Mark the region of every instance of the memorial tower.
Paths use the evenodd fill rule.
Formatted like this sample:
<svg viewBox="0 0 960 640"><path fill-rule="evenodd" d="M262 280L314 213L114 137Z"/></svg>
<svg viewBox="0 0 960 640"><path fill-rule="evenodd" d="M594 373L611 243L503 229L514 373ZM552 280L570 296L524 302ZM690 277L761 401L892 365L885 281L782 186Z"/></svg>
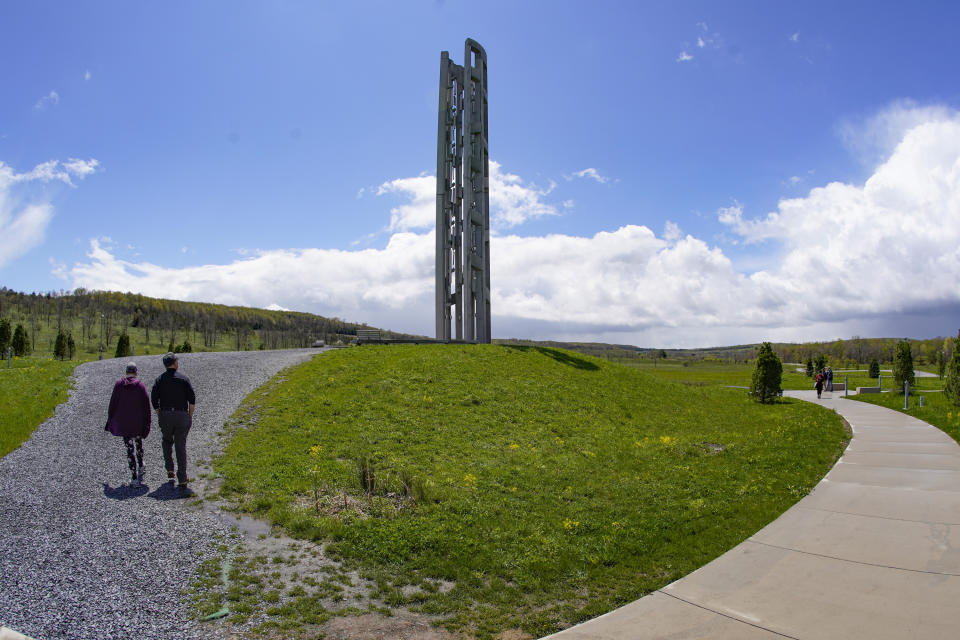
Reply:
<svg viewBox="0 0 960 640"><path fill-rule="evenodd" d="M436 338L440 340L460 340L483 343L491 342L490 305L489 203L489 166L487 100L487 60L485 50L476 42L468 38L465 42L463 66L455 64L445 50L441 54L438 119L436 217Z"/></svg>

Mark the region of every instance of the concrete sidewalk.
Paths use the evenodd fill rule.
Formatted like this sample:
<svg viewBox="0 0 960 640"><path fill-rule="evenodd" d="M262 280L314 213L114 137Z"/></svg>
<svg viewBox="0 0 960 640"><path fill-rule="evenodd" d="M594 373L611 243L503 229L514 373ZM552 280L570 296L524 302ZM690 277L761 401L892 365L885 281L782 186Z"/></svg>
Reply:
<svg viewBox="0 0 960 640"><path fill-rule="evenodd" d="M783 638L810 639L954 639L960 637L960 447L939 429L906 415L885 408L842 398L842 392L817 402L815 392L799 391L787 394L835 409L852 425L854 436L840 461L808 496L751 538L705 566L658 591L603 616L548 637L558 640L615 640L651 638L690 639L710 638L740 640Z"/></svg>

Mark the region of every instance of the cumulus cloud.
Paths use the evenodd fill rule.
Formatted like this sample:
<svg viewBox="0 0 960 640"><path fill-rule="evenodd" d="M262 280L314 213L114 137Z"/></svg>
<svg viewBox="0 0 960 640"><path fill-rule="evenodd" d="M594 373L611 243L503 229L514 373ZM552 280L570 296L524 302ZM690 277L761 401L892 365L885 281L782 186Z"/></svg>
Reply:
<svg viewBox="0 0 960 640"><path fill-rule="evenodd" d="M590 339L657 346L705 346L770 339L795 340L864 334L893 317L900 318L900 334L907 334L902 319L955 317L960 305L960 127L960 114L943 112L948 116L924 121L908 129L890 155L863 184L830 183L810 190L806 196L781 200L776 210L762 217L748 217L739 202L718 211L719 221L745 245L766 243L772 249L765 263L749 272L740 271L723 249L683 231L668 220L660 236L646 226L628 224L588 236L495 234L491 238L494 335L562 339ZM254 257L223 265L206 265L177 269L120 260L94 240L87 260L69 270L74 286L136 291L151 295L257 306L280 305L427 335L432 334L434 239L428 222L422 221L423 232L397 230L384 248L351 251L307 249L258 252ZM419 177L391 184L414 205ZM517 176L504 183L530 186Z"/></svg>
<svg viewBox="0 0 960 640"><path fill-rule="evenodd" d="M676 59L676 62L685 62L693 60L695 57L691 55L685 50L680 53Z"/></svg>
<svg viewBox="0 0 960 640"><path fill-rule="evenodd" d="M56 91L52 90L48 94L42 97L35 103L34 108L37 110L43 110L50 106L56 106L59 102L59 95Z"/></svg>
<svg viewBox="0 0 960 640"><path fill-rule="evenodd" d="M496 228L509 228L543 216L557 215L557 208L543 199L557 186L552 182L546 187L540 187L534 183L525 181L518 175L503 171L499 162L490 160L490 203L491 227ZM436 181L433 175L422 174L416 177L397 179L383 183L377 190L377 195L399 194L409 201L390 209L389 231L407 231L434 227L436 218Z"/></svg>
<svg viewBox="0 0 960 640"><path fill-rule="evenodd" d="M18 173L10 166L0 161L0 237L4 238L0 245L0 268L43 242L46 230L55 213L48 194L32 188L45 183L60 182L70 186L75 186L73 179L82 179L95 171L99 164L95 159L85 160L71 159L64 163L49 161L38 165L28 172Z"/></svg>

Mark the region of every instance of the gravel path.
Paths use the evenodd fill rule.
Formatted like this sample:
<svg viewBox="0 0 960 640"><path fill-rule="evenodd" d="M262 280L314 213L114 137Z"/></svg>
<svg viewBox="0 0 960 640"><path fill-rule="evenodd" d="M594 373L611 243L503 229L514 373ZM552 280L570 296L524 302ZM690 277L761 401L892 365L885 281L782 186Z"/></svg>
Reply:
<svg viewBox="0 0 960 640"><path fill-rule="evenodd" d="M39 640L80 639L205 640L222 637L216 627L189 620L182 590L188 587L202 551L207 550L216 533L229 534L229 527L214 515L187 504L165 476L155 414L151 434L145 442L146 487L136 489L128 486L129 474L122 440L103 431L113 381L123 376L124 359L87 363L77 368L75 390L50 420L41 425L27 443L0 460L0 624ZM307 360L317 349L279 351L183 354L180 369L194 384L198 402L188 442L189 471L196 475L198 461L210 459L218 431L245 396L284 367ZM133 357L148 389L163 370L160 356Z"/></svg>

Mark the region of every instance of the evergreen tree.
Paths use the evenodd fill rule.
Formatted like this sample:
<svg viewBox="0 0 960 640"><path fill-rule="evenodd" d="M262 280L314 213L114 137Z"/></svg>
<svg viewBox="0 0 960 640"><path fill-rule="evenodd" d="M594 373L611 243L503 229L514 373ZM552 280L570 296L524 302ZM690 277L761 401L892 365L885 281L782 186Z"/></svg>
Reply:
<svg viewBox="0 0 960 640"><path fill-rule="evenodd" d="M192 347L191 343L186 339L181 346L180 344L179 351L181 353L192 353Z"/></svg>
<svg viewBox="0 0 960 640"><path fill-rule="evenodd" d="M59 359L62 361L66 359L67 353L67 343L66 336L61 329L56 336L53 352L53 357Z"/></svg>
<svg viewBox="0 0 960 640"><path fill-rule="evenodd" d="M115 356L117 358L127 357L131 356L130 345L129 335L125 332L119 336L116 349Z"/></svg>
<svg viewBox="0 0 960 640"><path fill-rule="evenodd" d="M911 346L907 340L902 340L896 345L893 369L894 382L895 388L898 392L903 393L905 381L913 385L915 380L915 376Z"/></svg>
<svg viewBox="0 0 960 640"><path fill-rule="evenodd" d="M954 342L951 356L946 367L945 379L943 393L954 405L960 406L960 355L958 347L960 344L960 333L958 333L958 337Z"/></svg>
<svg viewBox="0 0 960 640"><path fill-rule="evenodd" d="M67 333L67 354L69 360L73 360L76 352L76 345L72 333Z"/></svg>
<svg viewBox="0 0 960 640"><path fill-rule="evenodd" d="M806 370L805 372L808 377L812 377L814 374L814 366L812 358L808 357L806 364Z"/></svg>
<svg viewBox="0 0 960 640"><path fill-rule="evenodd" d="M10 323L8 319L4 318L0 320L0 353L5 358L7 349L10 346L12 333Z"/></svg>
<svg viewBox="0 0 960 640"><path fill-rule="evenodd" d="M942 380L944 375L946 361L943 350L938 350L936 353L935 360L939 379Z"/></svg>
<svg viewBox="0 0 960 640"><path fill-rule="evenodd" d="M880 365L878 360L875 356L871 361L869 367L869 377L874 378L879 378L880 374Z"/></svg>
<svg viewBox="0 0 960 640"><path fill-rule="evenodd" d="M823 354L819 354L814 360L814 367L817 372L821 371L825 369L827 365L827 357Z"/></svg>
<svg viewBox="0 0 960 640"><path fill-rule="evenodd" d="M781 394L782 366L780 359L774 351L770 342L764 342L758 351L750 392L753 397L760 402L765 403L773 402Z"/></svg>
<svg viewBox="0 0 960 640"><path fill-rule="evenodd" d="M30 347L27 333L22 324L17 324L17 325L14 331L11 343L13 354L18 357L25 357L29 352Z"/></svg>

